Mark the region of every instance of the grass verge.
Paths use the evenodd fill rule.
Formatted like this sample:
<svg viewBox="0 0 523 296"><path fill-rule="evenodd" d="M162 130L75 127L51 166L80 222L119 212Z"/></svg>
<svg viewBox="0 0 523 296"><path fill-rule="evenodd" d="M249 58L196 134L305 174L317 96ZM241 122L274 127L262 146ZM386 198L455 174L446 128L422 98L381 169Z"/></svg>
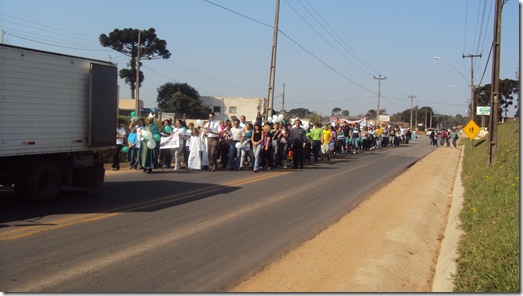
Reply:
<svg viewBox="0 0 523 296"><path fill-rule="evenodd" d="M459 144L464 144L465 153L464 157L462 177L465 190L464 197L463 209L460 215L461 226L465 234L458 246L459 259L457 261L457 270L454 276L455 292L520 292L520 215L520 205L519 201L520 183L519 177L520 165L520 137L519 122L511 122L498 125L497 150L497 160L488 167L488 141L475 141L473 148L469 139L461 139Z"/></svg>

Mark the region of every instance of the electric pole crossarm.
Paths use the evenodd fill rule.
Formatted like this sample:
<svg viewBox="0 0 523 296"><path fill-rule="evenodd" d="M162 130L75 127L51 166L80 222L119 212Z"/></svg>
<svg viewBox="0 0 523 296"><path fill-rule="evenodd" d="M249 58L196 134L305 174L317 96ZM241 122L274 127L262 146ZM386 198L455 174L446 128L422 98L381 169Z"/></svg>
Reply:
<svg viewBox="0 0 523 296"><path fill-rule="evenodd" d="M474 106L475 101L474 98L475 93L474 86L474 80L473 59L476 57L480 57L481 59L482 54L469 54L467 55L463 54L462 57L465 58L471 58L471 78L470 82L471 92L471 98L470 115L470 119L473 120L474 118Z"/></svg>

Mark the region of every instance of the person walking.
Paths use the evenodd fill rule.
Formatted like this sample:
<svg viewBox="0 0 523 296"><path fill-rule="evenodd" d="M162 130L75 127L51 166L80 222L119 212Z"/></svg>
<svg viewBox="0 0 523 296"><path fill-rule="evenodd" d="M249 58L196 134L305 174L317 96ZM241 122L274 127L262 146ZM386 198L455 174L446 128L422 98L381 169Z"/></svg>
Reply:
<svg viewBox="0 0 523 296"><path fill-rule="evenodd" d="M311 131L312 150L314 157L314 162L316 162L320 159L321 151L322 139L323 135L323 131L321 127L321 123L320 122L316 122L315 124L314 122L314 127Z"/></svg>
<svg viewBox="0 0 523 296"><path fill-rule="evenodd" d="M261 124L257 122L258 123L254 124L254 128L253 133L251 139L254 155L254 160L253 171L258 173L260 165L262 143L263 139L262 136L263 132L261 126Z"/></svg>
<svg viewBox="0 0 523 296"><path fill-rule="evenodd" d="M126 134L125 128L123 126L120 122L117 122L116 137L116 143L115 150L113 155L113 159L112 170L119 170L120 168L120 161L119 157L124 141Z"/></svg>
<svg viewBox="0 0 523 296"><path fill-rule="evenodd" d="M336 130L337 134L337 138L335 146L335 152L340 155L345 152L344 151L345 135L343 130L342 125L338 125Z"/></svg>
<svg viewBox="0 0 523 296"><path fill-rule="evenodd" d="M430 139L430 144L428 145L433 146L437 146L437 141L436 137L435 132L433 129L430 133L429 137Z"/></svg>
<svg viewBox="0 0 523 296"><path fill-rule="evenodd" d="M137 169L140 162L140 158L141 158L140 154L141 150L142 135L144 131L145 127L145 123L143 118L138 118L136 122L138 124L134 125L135 121L134 119L131 119L131 122L129 126L130 131L134 126L136 129L136 144L134 147L136 150L136 156L134 166L135 169Z"/></svg>
<svg viewBox="0 0 523 296"><path fill-rule="evenodd" d="M456 147L457 149L457 141L459 137L459 136L455 129L454 129L452 133L451 132L452 143L455 149Z"/></svg>
<svg viewBox="0 0 523 296"><path fill-rule="evenodd" d="M220 163L224 170L227 166L228 160L229 144L229 140L230 142L228 135L232 126L230 122L225 123L225 121L221 121L223 122L223 126L222 126L220 121L220 134L218 148Z"/></svg>
<svg viewBox="0 0 523 296"><path fill-rule="evenodd" d="M215 115L214 112L209 112L209 120L206 127L207 143L207 150L209 162L209 171L216 171L218 164L217 165L218 148L218 140L220 135L220 131L219 124L214 118Z"/></svg>
<svg viewBox="0 0 523 296"><path fill-rule="evenodd" d="M306 132L301 126L301 121L296 119L295 123L295 127L291 131L291 139L293 155L293 168L295 169L299 168L303 169L304 157L303 152L306 142Z"/></svg>
<svg viewBox="0 0 523 296"><path fill-rule="evenodd" d="M359 153L360 146L359 144L360 134L359 125L358 123L354 123L352 131L351 142L352 144L353 154Z"/></svg>
<svg viewBox="0 0 523 296"><path fill-rule="evenodd" d="M388 146L389 142L389 136L390 130L389 132L389 127L384 125L382 128L381 135L381 147L384 148Z"/></svg>
<svg viewBox="0 0 523 296"><path fill-rule="evenodd" d="M191 136L190 140L189 153L187 167L188 170L201 170L202 164L201 160L202 146L202 138L200 135L200 130L199 128L195 128L193 127L191 131Z"/></svg>
<svg viewBox="0 0 523 296"><path fill-rule="evenodd" d="M265 164L268 171L271 169L273 165L273 157L272 138L273 136L271 132L271 126L267 123L265 123L262 128L263 133L262 134L262 143L261 154L260 167L263 167Z"/></svg>
<svg viewBox="0 0 523 296"><path fill-rule="evenodd" d="M242 143L241 152L240 169L243 169L245 163L247 158L249 159L249 163L252 170L254 166L254 156L251 138L253 134L253 131L252 126L250 123L246 123L244 129L242 133L242 137L241 142Z"/></svg>
<svg viewBox="0 0 523 296"><path fill-rule="evenodd" d="M154 117L149 116L146 120L145 123L145 129L141 136L145 136L147 132L151 132L151 138L142 140L140 147L139 160L140 167L144 170L142 171L148 174L152 172L152 169L157 167L158 159L158 155L156 151L156 142L154 139L154 135L157 134L159 135L159 131L154 121ZM154 144L154 148L150 143L148 146L148 141L152 141ZM153 148L149 148L149 145Z"/></svg>
<svg viewBox="0 0 523 296"><path fill-rule="evenodd" d="M130 162L129 169L133 168L133 166L136 170L137 166L137 160L139 148L137 145L139 141L137 137L137 128L133 125L127 139L127 141L129 149L128 155Z"/></svg>
<svg viewBox="0 0 523 296"><path fill-rule="evenodd" d="M442 129L440 132L440 146L443 147L444 147L445 142L447 137L447 134L445 129Z"/></svg>
<svg viewBox="0 0 523 296"><path fill-rule="evenodd" d="M332 139L332 134L329 124L325 123L324 126L324 128L322 132L322 143L321 147L322 159L325 154L327 156L327 160L330 160L330 152L329 145Z"/></svg>
<svg viewBox="0 0 523 296"><path fill-rule="evenodd" d="M287 169L287 157L288 147L290 135L289 131L284 123L280 121L279 125L279 129L274 133L274 139L276 143L276 165L283 169Z"/></svg>
<svg viewBox="0 0 523 296"><path fill-rule="evenodd" d="M172 158L171 148L166 148L168 149L161 149L160 152L160 164L162 168L171 168ZM171 122L169 119L165 119L162 123L162 127L160 131L160 135L163 137L168 137L172 134L166 131L166 129L171 131L172 133L172 127L170 126Z"/></svg>
<svg viewBox="0 0 523 296"><path fill-rule="evenodd" d="M304 151L304 162L309 163L311 162L310 155L311 157L312 145L312 139L310 125L307 123L304 127L306 135L305 139L306 139Z"/></svg>
<svg viewBox="0 0 523 296"><path fill-rule="evenodd" d="M236 118L233 122L233 126L229 133L230 142L229 143L229 170L238 170L240 165L241 145L242 133L243 129L239 125L240 121Z"/></svg>
<svg viewBox="0 0 523 296"><path fill-rule="evenodd" d="M180 155L184 148L182 137L186 132L186 130L183 126L182 120L178 119L175 123L175 128L174 128L172 133L174 137L178 137L178 141L179 145L178 147L173 149L174 153L175 163L174 169L175 171L180 169L181 163L181 159Z"/></svg>

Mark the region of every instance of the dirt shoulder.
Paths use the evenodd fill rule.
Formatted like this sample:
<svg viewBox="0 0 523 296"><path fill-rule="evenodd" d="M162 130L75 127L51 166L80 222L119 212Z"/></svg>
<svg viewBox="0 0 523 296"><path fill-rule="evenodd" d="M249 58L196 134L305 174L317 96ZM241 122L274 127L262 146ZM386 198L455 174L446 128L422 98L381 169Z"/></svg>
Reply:
<svg viewBox="0 0 523 296"><path fill-rule="evenodd" d="M446 261L439 263L437 281L434 291L450 291L452 286L448 280L454 257L455 242L441 244L444 237L458 237L459 233L455 226L457 213L450 210L454 200L453 208L460 207L453 197L454 187L460 185L458 176L461 149L440 147L418 162L389 184L382 188L352 211L311 240L266 267L263 271L234 288L232 292L432 292L438 261Z"/></svg>

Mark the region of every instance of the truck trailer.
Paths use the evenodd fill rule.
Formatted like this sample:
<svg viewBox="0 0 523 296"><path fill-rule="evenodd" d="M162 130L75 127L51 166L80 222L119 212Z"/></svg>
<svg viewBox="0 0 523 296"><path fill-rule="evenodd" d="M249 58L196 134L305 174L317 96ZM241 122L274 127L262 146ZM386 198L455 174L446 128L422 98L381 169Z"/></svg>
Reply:
<svg viewBox="0 0 523 296"><path fill-rule="evenodd" d="M56 198L62 186L70 186L90 188L101 188L105 173L101 152L115 147L118 98L117 67L109 62L8 45L0 44L0 186L14 186L16 195L38 203L47 202Z"/></svg>

